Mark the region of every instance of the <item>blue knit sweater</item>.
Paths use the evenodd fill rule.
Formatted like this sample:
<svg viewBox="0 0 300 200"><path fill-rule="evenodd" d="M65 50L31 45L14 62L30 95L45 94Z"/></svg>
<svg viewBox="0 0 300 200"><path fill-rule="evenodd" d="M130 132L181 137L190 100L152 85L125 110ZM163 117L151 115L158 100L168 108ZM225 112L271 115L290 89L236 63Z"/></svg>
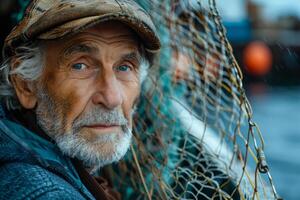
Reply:
<svg viewBox="0 0 300 200"><path fill-rule="evenodd" d="M63 155L55 145L33 133L21 125L11 121L6 118L2 108L0 108L0 199L10 200L11 199L15 200L22 199L74 199L78 200L83 199L95 199L83 184L69 158Z"/></svg>

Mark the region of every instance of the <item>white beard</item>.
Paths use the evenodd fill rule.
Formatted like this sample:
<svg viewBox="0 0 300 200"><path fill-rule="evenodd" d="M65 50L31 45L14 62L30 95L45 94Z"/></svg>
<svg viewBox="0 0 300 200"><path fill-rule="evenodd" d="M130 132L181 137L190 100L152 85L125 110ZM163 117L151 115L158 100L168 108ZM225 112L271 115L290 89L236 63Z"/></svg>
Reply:
<svg viewBox="0 0 300 200"><path fill-rule="evenodd" d="M108 164L119 161L125 155L129 148L131 143L132 133L130 129L127 129L127 131L123 133L111 133L103 135L98 136L96 141L90 142L83 138L79 135L75 134L66 134L58 135L54 138L58 146L63 153L73 158L77 158L83 162L85 166L92 167L98 169Z"/></svg>
<svg viewBox="0 0 300 200"><path fill-rule="evenodd" d="M66 125L62 117L59 117L59 113L62 113L60 108L56 105L54 101L47 93L42 90L38 90L38 101L39 103L36 110L37 121L40 126L56 143L62 153L68 156L82 161L85 166L90 167L94 169L98 169L103 166L120 160L127 152L130 146L132 136L132 132L128 125L128 123L123 114L118 110L108 110L98 106L94 108L89 112L85 112L82 114L73 122L71 130L67 132L65 129ZM98 134L95 140L91 141L84 137L84 133L81 126L92 124L95 123L116 123L120 125L123 131L116 133Z"/></svg>

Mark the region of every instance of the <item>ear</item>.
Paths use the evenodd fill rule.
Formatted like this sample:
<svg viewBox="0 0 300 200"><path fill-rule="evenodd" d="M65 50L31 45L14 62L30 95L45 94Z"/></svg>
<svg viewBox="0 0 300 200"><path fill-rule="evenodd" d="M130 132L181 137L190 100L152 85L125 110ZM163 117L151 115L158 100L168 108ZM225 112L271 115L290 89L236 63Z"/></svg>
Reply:
<svg viewBox="0 0 300 200"><path fill-rule="evenodd" d="M13 84L15 89L16 94L20 103L23 107L27 109L31 109L34 108L37 102L37 100L35 92L34 93L33 88L29 82L24 80L17 76L13 76L12 79Z"/></svg>
<svg viewBox="0 0 300 200"><path fill-rule="evenodd" d="M27 81L16 75L12 75L11 77L11 81L13 85L17 96L20 103L23 107L27 109L31 109L35 107L37 102L36 94L32 84L32 82ZM15 60L15 61L12 62L12 67L14 68L19 65L19 62Z"/></svg>

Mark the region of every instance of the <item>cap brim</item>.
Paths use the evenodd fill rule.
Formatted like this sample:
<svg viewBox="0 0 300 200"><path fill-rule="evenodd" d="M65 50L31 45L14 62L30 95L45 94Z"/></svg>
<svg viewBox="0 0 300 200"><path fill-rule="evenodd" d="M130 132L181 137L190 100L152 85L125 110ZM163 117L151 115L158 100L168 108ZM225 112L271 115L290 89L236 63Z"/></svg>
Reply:
<svg viewBox="0 0 300 200"><path fill-rule="evenodd" d="M115 14L109 14L98 16L91 16L78 19L70 21L62 25L56 27L39 35L38 38L46 40L62 38L66 36L73 35L81 31L91 27L99 23L113 20L115 21L119 21L129 26L140 38L144 44L146 49L152 51L156 51L160 49L160 41L158 37L146 24L139 20L135 18L122 14L118 14L114 13Z"/></svg>

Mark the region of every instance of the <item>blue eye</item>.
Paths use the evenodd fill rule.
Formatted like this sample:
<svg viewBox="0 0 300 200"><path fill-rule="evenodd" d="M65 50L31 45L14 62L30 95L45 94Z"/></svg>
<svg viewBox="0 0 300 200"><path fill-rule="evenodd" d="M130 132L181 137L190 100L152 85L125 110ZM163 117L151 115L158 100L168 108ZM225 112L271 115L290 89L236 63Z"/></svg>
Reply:
<svg viewBox="0 0 300 200"><path fill-rule="evenodd" d="M87 68L87 65L86 65L82 63L77 63L72 65L72 69L77 70L82 70Z"/></svg>
<svg viewBox="0 0 300 200"><path fill-rule="evenodd" d="M116 68L116 69L120 71L125 72L129 71L132 69L127 65L121 65Z"/></svg>

